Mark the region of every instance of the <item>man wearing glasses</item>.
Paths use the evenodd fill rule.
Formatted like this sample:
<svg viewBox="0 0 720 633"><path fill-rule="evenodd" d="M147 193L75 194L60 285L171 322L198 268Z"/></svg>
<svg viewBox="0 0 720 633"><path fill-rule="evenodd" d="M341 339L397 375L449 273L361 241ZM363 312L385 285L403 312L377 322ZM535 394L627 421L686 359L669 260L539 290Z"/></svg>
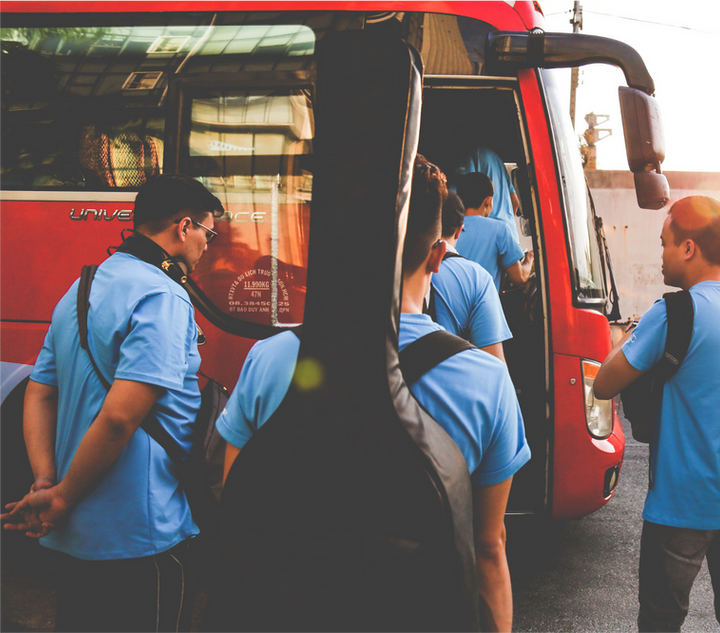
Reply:
<svg viewBox="0 0 720 633"><path fill-rule="evenodd" d="M189 630L190 574L187 566L188 540L199 532L168 454L139 427L146 416L153 415L188 454L191 441L190 425L201 405L196 373L200 366L194 310L186 291L162 270L161 262L170 261L187 273L192 272L215 235L213 220L224 212L219 200L198 182L180 175L162 175L143 185L136 196L133 235L98 268L91 288L88 318L88 345L98 370L94 369L87 351L80 346L77 311L78 280L56 306L50 328L27 387L24 411L24 434L35 481L30 492L21 502L9 505L5 528L22 530L58 555L58 575L56 631L106 631ZM106 391L96 371L111 385Z"/></svg>

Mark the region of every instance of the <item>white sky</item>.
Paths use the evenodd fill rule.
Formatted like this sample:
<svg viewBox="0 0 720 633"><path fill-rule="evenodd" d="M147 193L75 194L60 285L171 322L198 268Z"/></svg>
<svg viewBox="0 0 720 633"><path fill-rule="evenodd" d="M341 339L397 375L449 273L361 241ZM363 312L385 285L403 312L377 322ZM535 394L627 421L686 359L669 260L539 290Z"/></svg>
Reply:
<svg viewBox="0 0 720 633"><path fill-rule="evenodd" d="M666 145L666 158L662 169L669 171L720 171L719 115L720 111L720 0L690 0L668 2L643 0L580 0L583 11L583 33L614 38L633 46L640 54L654 80L664 125ZM609 122L598 127L612 129L612 136L597 143L597 165L599 169L627 169L617 90L617 85L625 85L623 73L613 66L592 65L580 68L580 84L577 95L576 131L581 134L587 127L584 117L589 112L611 115ZM574 0L539 0L546 17L546 31L572 32L571 20ZM567 70L567 100L569 109L570 74Z"/></svg>

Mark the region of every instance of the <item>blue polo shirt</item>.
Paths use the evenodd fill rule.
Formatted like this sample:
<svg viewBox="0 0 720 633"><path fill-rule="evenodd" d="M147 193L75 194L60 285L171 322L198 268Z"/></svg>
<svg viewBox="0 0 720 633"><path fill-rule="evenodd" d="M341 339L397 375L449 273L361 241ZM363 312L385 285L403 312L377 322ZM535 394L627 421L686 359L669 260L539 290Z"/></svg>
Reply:
<svg viewBox="0 0 720 633"><path fill-rule="evenodd" d="M191 424L201 404L196 373L200 366L194 310L186 291L157 268L128 254L115 253L98 268L91 290L89 318L89 345L100 370L110 383L116 378L146 383L165 388L152 411L163 426L188 453L191 441ZM149 556L165 551L199 531L193 521L187 501L176 477L174 465L164 450L142 430L138 429L108 473L55 530L40 541L44 546L87 560L118 559ZM80 347L76 308L78 280L54 309L51 325L31 377L35 382L58 387L58 407L56 441L56 466L59 481L66 475L79 444L100 411L107 393L92 367L87 352Z"/></svg>
<svg viewBox="0 0 720 633"><path fill-rule="evenodd" d="M457 251L466 258L479 264L489 273L493 280L497 290L500 289L502 271L524 258L524 253L517 241L511 234L507 224L497 219L480 216L466 216L464 225L465 229L461 234L456 245Z"/></svg>
<svg viewBox="0 0 720 633"><path fill-rule="evenodd" d="M707 530L720 529L720 282L706 281L697 284L690 289L694 310L693 332L687 355L676 374L664 385L661 411L652 448L653 486L648 492L642 516L648 521L667 526ZM659 361L664 351L667 328L667 312L664 299L660 299L645 313L630 339L623 346L623 352L630 364L641 371L647 371Z"/></svg>
<svg viewBox="0 0 720 633"><path fill-rule="evenodd" d="M515 391L504 363L491 355L476 349L460 352L444 361L421 377L411 388L413 395L455 441L466 460L473 483L480 486L488 486L503 482L516 473L530 458L530 450L525 438L523 422ZM217 428L224 439L237 448L242 448L262 424L266 422L284 398L292 379L300 343L294 334L285 332L255 344L248 355L235 389L226 407L217 422ZM412 341L433 331L443 329L424 314L401 314L399 346L401 350Z"/></svg>
<svg viewBox="0 0 720 633"><path fill-rule="evenodd" d="M507 324L497 290L489 273L478 264L462 257L449 257L442 262L438 273L433 274L432 281L435 298L435 312L437 322L451 333L464 338L477 347L483 347L511 339L512 335ZM447 250L454 251L449 245Z"/></svg>

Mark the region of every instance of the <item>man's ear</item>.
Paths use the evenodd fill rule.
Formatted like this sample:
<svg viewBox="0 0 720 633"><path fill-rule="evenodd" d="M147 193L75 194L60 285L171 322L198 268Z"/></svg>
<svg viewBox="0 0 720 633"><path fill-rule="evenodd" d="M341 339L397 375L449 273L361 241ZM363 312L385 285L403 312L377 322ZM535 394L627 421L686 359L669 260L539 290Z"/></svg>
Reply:
<svg viewBox="0 0 720 633"><path fill-rule="evenodd" d="M184 217L178 224L175 232L178 238L181 242L185 242L187 238L187 234L192 222L189 217Z"/></svg>
<svg viewBox="0 0 720 633"><path fill-rule="evenodd" d="M443 239L439 245L431 250L427 262L427 272L435 273L439 272L439 268L447 249L447 244Z"/></svg>
<svg viewBox="0 0 720 633"><path fill-rule="evenodd" d="M464 226L464 224L461 225L461 226L457 228L453 236L454 241L455 240L458 240L463 230Z"/></svg>

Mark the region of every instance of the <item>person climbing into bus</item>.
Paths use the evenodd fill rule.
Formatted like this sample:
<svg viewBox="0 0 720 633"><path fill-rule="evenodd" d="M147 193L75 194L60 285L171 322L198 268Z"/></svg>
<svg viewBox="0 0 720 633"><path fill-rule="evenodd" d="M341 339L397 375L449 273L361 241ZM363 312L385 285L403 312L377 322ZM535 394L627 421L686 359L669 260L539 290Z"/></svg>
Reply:
<svg viewBox="0 0 720 633"><path fill-rule="evenodd" d="M490 275L482 266L461 256L454 247L464 229L465 209L461 199L450 190L442 211L442 237L446 244L447 251L437 273L433 274L429 305L427 312L436 321L447 330L466 339L474 345L504 361L503 342L513 337L507 324L496 288Z"/></svg>
<svg viewBox="0 0 720 633"><path fill-rule="evenodd" d="M502 272L505 271L512 283L519 286L526 282L532 271L535 253L531 250L524 253L510 231L507 224L501 220L489 217L493 208L494 190L493 182L485 173L473 172L457 177L457 192L466 208L465 231L461 233L456 246L458 253L479 264L489 272L497 289L500 289Z"/></svg>
<svg viewBox="0 0 720 633"><path fill-rule="evenodd" d="M90 352L81 347L78 316L78 279L54 309L52 321L26 390L23 423L28 455L36 481L23 500L6 506L5 528L23 531L57 554L56 631L189 631L194 574L189 551L190 540L199 533L169 454L139 426L152 414L185 453L189 453L193 426L201 401L197 375L200 365L194 309L186 290L161 270L161 264L172 260L189 273L195 268L214 236L214 218L223 215L222 203L199 182L182 175L161 175L141 186L135 199L133 235L98 267L91 289L87 321ZM148 257L123 252L131 241ZM100 377L111 384L107 390Z"/></svg>
<svg viewBox="0 0 720 633"><path fill-rule="evenodd" d="M482 630L510 632L512 624L512 593L505 549L504 516L513 476L530 458L530 450L525 438L523 421L515 391L504 363L489 354L473 348L459 353L436 365L410 387L417 399L455 441L466 460L473 486L475 555L480 592ZM407 233L403 257L403 283L399 336L400 351L413 341L433 331L444 329L421 311L433 274L438 271L445 252L445 244L441 238L441 209L447 193L445 175L436 167L418 154L415 163ZM242 448L280 405L292 380L300 344L298 337L292 332L284 332L255 344L248 356L229 402L217 422L217 430L226 441L225 477Z"/></svg>
<svg viewBox="0 0 720 633"><path fill-rule="evenodd" d="M461 159L453 177L453 181L465 174L477 172L486 174L493 183L495 188L494 205L490 213L489 217L503 221L508 227L515 241L519 243L519 238L515 218L520 202L504 163L497 153L485 146L480 146L466 153Z"/></svg>

